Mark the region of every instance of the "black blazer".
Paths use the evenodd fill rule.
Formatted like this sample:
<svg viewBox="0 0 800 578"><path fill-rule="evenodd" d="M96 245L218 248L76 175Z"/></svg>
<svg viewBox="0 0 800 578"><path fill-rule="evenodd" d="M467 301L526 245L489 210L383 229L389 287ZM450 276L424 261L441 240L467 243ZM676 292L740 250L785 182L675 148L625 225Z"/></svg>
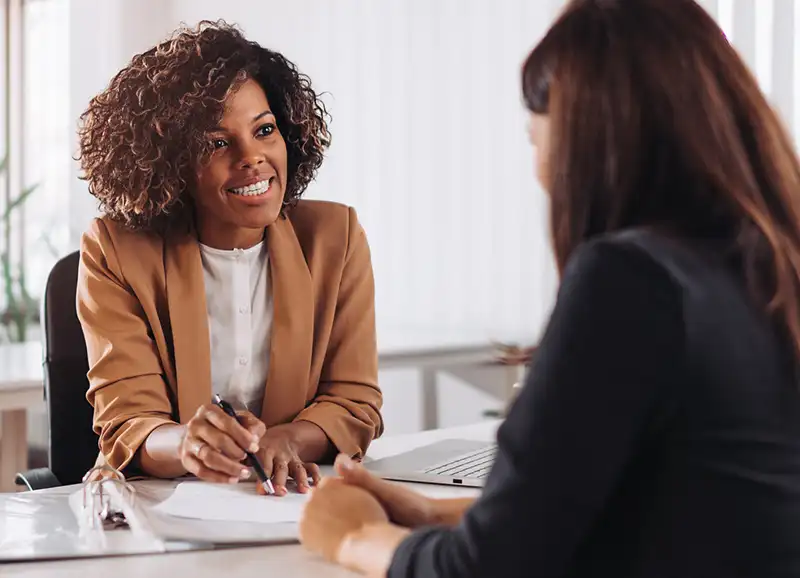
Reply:
<svg viewBox="0 0 800 578"><path fill-rule="evenodd" d="M524 388L498 434L499 454L483 494L456 529L419 529L401 544L391 566L390 577L498 576L652 578L800 577L800 391L794 378L795 356L764 315L749 299L740 280L714 252L700 251L697 244L669 240L641 230L601 238L579 249L565 271L556 306Z"/></svg>

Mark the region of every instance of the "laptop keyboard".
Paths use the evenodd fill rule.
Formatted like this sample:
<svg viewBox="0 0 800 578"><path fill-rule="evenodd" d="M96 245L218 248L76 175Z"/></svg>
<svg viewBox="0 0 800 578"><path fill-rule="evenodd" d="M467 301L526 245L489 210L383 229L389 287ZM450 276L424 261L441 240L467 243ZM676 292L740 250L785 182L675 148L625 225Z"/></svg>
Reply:
<svg viewBox="0 0 800 578"><path fill-rule="evenodd" d="M491 468L494 461L497 449L497 445L492 445L467 454L463 454L446 462L435 465L425 470L426 474L467 478L474 478L481 479L487 476Z"/></svg>

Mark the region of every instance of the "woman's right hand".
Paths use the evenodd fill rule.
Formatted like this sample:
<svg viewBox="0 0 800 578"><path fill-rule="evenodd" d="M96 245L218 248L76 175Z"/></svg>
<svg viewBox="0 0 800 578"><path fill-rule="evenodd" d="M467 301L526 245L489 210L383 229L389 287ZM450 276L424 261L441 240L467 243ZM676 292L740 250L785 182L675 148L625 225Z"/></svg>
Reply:
<svg viewBox="0 0 800 578"><path fill-rule="evenodd" d="M213 403L200 407L194 417L187 423L179 449L179 454L182 465L190 473L203 480L221 483L234 483L249 476L249 469L241 463L245 458L245 451L257 452L259 447L259 441L266 431L265 425L250 412L239 413L242 425Z"/></svg>

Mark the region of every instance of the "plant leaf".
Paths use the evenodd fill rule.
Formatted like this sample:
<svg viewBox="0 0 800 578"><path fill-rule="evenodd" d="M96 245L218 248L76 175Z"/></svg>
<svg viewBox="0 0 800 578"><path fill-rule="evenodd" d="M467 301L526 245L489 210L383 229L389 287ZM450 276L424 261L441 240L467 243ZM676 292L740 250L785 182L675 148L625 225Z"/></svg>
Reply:
<svg viewBox="0 0 800 578"><path fill-rule="evenodd" d="M5 296L6 300L5 307L6 307L5 312L8 312L16 310L16 301L13 289L14 279L12 274L10 261L8 253L3 253L0 257L0 263L2 266L2 272L5 288Z"/></svg>
<svg viewBox="0 0 800 578"><path fill-rule="evenodd" d="M0 273L3 283L4 309L0 311L0 341L20 341L25 339L28 325L31 321L35 322L38 314L37 300L28 293L23 266L19 267L19 275L15 277L12 268L10 256L7 247L5 252L0 252ZM10 226L10 219L13 211L22 206L29 197L35 192L39 185L35 184L23 189L17 197L9 202L0 215L0 225ZM0 157L0 174L4 174L8 167L8 156Z"/></svg>
<svg viewBox="0 0 800 578"><path fill-rule="evenodd" d="M0 218L4 222L8 220L11 214L17 207L22 205L33 192L38 188L38 183L23 190L17 197L11 201Z"/></svg>

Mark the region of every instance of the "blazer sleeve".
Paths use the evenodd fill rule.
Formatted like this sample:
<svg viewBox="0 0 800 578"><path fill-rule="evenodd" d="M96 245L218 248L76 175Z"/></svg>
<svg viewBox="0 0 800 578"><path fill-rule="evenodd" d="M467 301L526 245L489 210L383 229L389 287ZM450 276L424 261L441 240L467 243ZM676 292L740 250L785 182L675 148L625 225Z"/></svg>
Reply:
<svg viewBox="0 0 800 578"><path fill-rule="evenodd" d="M364 455L371 441L383 433L383 423L381 414L382 394L377 382L378 367L374 296L374 280L369 247L364 230L359 223L354 209L349 208L348 243L333 324L316 397L295 419L315 423L324 431L338 451L358 459Z"/></svg>
<svg viewBox="0 0 800 578"><path fill-rule="evenodd" d="M113 242L104 223L96 219L89 231L82 236L77 296L77 310L85 338L89 363L87 399L94 409L94 430L99 436L100 449L108 465L121 470L128 465L143 442L153 430L162 425L173 423L170 400L159 357L140 302L124 278Z"/></svg>

